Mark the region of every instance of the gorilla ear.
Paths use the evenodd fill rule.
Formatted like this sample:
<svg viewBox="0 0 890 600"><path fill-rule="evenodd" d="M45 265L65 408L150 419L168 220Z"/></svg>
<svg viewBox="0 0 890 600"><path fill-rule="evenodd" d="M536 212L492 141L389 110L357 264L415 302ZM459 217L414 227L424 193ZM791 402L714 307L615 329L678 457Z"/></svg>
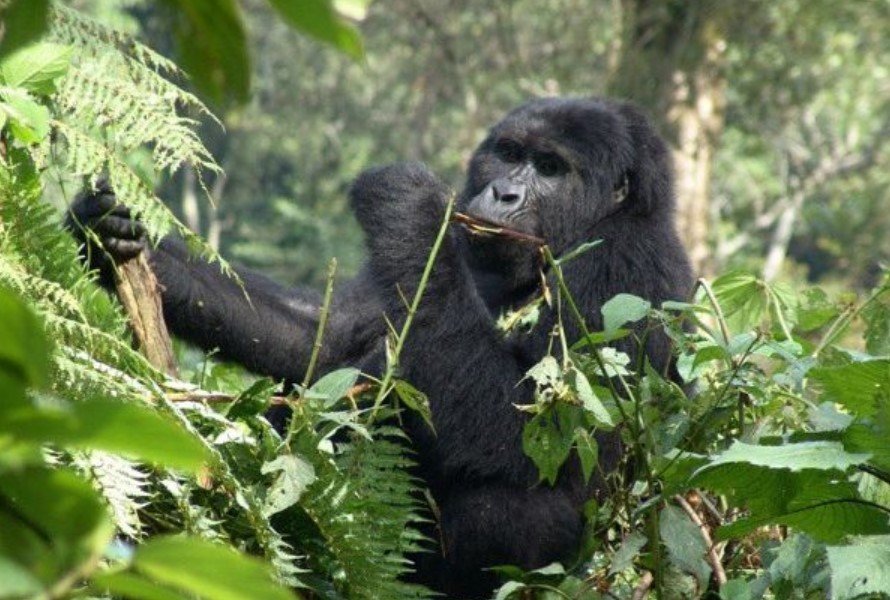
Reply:
<svg viewBox="0 0 890 600"><path fill-rule="evenodd" d="M646 117L636 108L628 104L622 104L619 109L626 121L633 147L633 163L625 176L626 183L619 183L616 192L626 186L628 195L625 203L631 206L633 210L641 214L648 214L672 210L674 203L673 176L669 151L665 143L658 135Z"/></svg>

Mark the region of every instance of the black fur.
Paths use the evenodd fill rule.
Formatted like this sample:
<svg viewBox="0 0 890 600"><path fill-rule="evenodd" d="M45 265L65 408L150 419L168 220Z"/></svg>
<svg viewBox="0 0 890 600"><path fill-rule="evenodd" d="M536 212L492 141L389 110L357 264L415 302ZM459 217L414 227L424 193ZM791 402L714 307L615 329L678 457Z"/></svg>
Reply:
<svg viewBox="0 0 890 600"><path fill-rule="evenodd" d="M436 435L410 417L406 426L418 453L421 473L440 509L441 552L417 557L418 579L456 598L489 595L497 579L483 568L506 563L532 569L570 556L578 544L582 526L581 506L591 493L574 467L567 466L555 486L538 484L538 471L520 448L525 417L513 405L532 402L533 385L522 377L547 351L555 315L546 309L532 332L505 337L493 322L503 309L521 305L538 292L539 256L535 248L499 238L471 238L461 226L450 227L401 357L401 375L430 397ZM601 306L616 293L633 293L654 303L685 298L692 284L689 264L674 230L674 201L667 149L640 113L626 104L603 100L553 99L535 101L515 110L493 129L473 155L464 192L459 196L457 209L545 239L557 255L589 240L601 239L603 244L565 265L564 275L591 329L601 328ZM381 368L385 315L398 326L407 315L403 300L414 292L445 212L449 190L421 164L402 164L369 170L356 179L351 192L352 207L367 237L369 260L360 274L337 291L320 360L320 372L351 364L373 371ZM303 378L319 318L320 295L307 289L286 289L254 273L241 271L252 305L235 283L221 276L215 267L189 259L179 243L167 238L149 257L164 288L164 313L174 333L258 372L295 383ZM95 230L109 248L131 253L143 236L107 189L80 198L72 208L73 219ZM669 369L670 351L666 335L649 335L645 351L655 369ZM615 442L600 451L607 469L615 463ZM633 356L638 350L630 344L622 348ZM567 321L569 336L580 333ZM100 218L111 209L115 219Z"/></svg>

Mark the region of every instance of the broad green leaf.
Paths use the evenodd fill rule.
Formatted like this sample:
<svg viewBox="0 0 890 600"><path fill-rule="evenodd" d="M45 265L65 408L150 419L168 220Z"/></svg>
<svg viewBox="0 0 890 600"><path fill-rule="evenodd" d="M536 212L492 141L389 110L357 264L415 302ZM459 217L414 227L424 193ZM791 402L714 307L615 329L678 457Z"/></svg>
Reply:
<svg viewBox="0 0 890 600"><path fill-rule="evenodd" d="M807 332L820 328L839 315L839 311L836 305L832 304L823 290L817 288L813 288L805 291L802 295L802 302L798 307L797 314L798 328L802 331Z"/></svg>
<svg viewBox="0 0 890 600"><path fill-rule="evenodd" d="M44 385L48 381L50 349L40 321L21 299L5 288L0 288L0 370L5 371L9 376L19 380L26 385L38 387Z"/></svg>
<svg viewBox="0 0 890 600"><path fill-rule="evenodd" d="M766 446L749 444L736 440L730 448L712 458L708 466L703 467L702 471L720 465L731 463L742 463L774 469L788 469L792 471L799 471L805 469L818 469L822 470L833 469L844 471L851 467L864 463L869 459L869 454L852 454L845 451L843 445L838 442L824 441L803 442L776 446Z"/></svg>
<svg viewBox="0 0 890 600"><path fill-rule="evenodd" d="M497 591L494 600L507 600L517 593L523 590L527 587L524 583L516 581L509 581L501 586Z"/></svg>
<svg viewBox="0 0 890 600"><path fill-rule="evenodd" d="M530 457L539 469L540 479L552 484L556 482L559 470L569 455L574 442L575 430L581 425L580 412L577 407L570 406L562 402L557 402L551 407L532 418L523 428L523 449L526 455Z"/></svg>
<svg viewBox="0 0 890 600"><path fill-rule="evenodd" d="M659 521L659 531L662 541L667 548L669 557L672 563L684 572L694 575L702 589L706 587L711 571L704 557L708 550L708 546L704 539L698 526L680 509L670 505L664 507L661 511Z"/></svg>
<svg viewBox="0 0 890 600"><path fill-rule="evenodd" d="M623 572L633 564L633 561L646 544L648 540L645 535L637 531L634 531L624 539L620 547L613 555L611 564L609 568L609 574L612 575Z"/></svg>
<svg viewBox="0 0 890 600"><path fill-rule="evenodd" d="M651 303L646 300L630 294L618 294L605 303L601 309L604 321L604 331L607 333L612 333L617 331L623 324L636 322L646 317L651 307Z"/></svg>
<svg viewBox="0 0 890 600"><path fill-rule="evenodd" d="M91 486L70 472L61 469L49 470L42 467L33 467L20 470L4 472L0 477L0 492L5 508L0 513L0 555L15 557L22 564L32 565L31 572L47 583L71 571L86 561L97 558L111 540L114 530L103 503Z"/></svg>
<svg viewBox="0 0 890 600"><path fill-rule="evenodd" d="M3 94L3 100L0 104L0 110L6 113L9 127L14 137L23 144L29 145L40 143L50 134L50 114L48 109L34 100L21 90L5 90Z"/></svg>
<svg viewBox="0 0 890 600"><path fill-rule="evenodd" d="M0 598L33 598L40 597L45 588L42 582L24 566L16 563L6 556L0 556Z"/></svg>
<svg viewBox="0 0 890 600"><path fill-rule="evenodd" d="M730 272L716 279L711 286L725 316L733 319L734 330L742 330L751 329L759 325L768 307L767 284L748 273L738 272Z"/></svg>
<svg viewBox="0 0 890 600"><path fill-rule="evenodd" d="M855 415L862 417L873 417L879 401L883 401L890 397L890 359L877 359L868 361L853 363L838 367L827 367L812 369L809 374L810 379L823 391L822 400L836 402Z"/></svg>
<svg viewBox="0 0 890 600"><path fill-rule="evenodd" d="M71 47L44 42L20 49L0 62L0 77L5 85L16 88L21 88L35 95L50 95L56 91L55 82L67 72L73 51Z"/></svg>
<svg viewBox="0 0 890 600"><path fill-rule="evenodd" d="M848 535L884 534L890 531L887 514L877 506L862 502L854 483L839 477L838 471L810 469L794 471L783 468L769 468L741 462L700 469L690 482L692 486L705 488L726 495L734 506L746 507L750 516L736 521L719 529L717 535L722 539L741 537L765 525L777 524L790 526L824 541L836 542Z"/></svg>
<svg viewBox="0 0 890 600"><path fill-rule="evenodd" d="M177 537L158 537L150 540L138 548L133 563L136 570L159 582L208 600L242 600L246 598L262 598L266 600L293 600L293 594L274 583L267 566L257 559L239 553L225 546L194 538Z"/></svg>
<svg viewBox="0 0 890 600"><path fill-rule="evenodd" d="M173 29L178 47L179 63L189 75L197 88L218 104L230 98L240 103L247 99L250 85L250 69L243 21L236 0L162 0L171 10L173 17Z"/></svg>
<svg viewBox="0 0 890 600"><path fill-rule="evenodd" d="M890 355L890 301L890 294L885 290L883 299L874 301L862 311L862 316L866 324L865 338L867 351L871 354L885 356Z"/></svg>
<svg viewBox="0 0 890 600"><path fill-rule="evenodd" d="M361 373L359 369L349 367L336 370L327 374L320 379L307 390L306 397L314 399L322 399L326 401L324 406L328 407L345 397L347 393L356 383Z"/></svg>
<svg viewBox="0 0 890 600"><path fill-rule="evenodd" d="M404 380L396 379L393 385L393 389L402 404L409 409L416 412L424 421L431 431L435 433L435 428L432 416L432 413L428 397Z"/></svg>
<svg viewBox="0 0 890 600"><path fill-rule="evenodd" d="M539 387L544 387L551 386L561 380L561 370L559 364L553 356L547 355L527 371L527 377L531 378Z"/></svg>
<svg viewBox="0 0 890 600"><path fill-rule="evenodd" d="M140 600L190 600L195 597L185 592L170 589L146 578L139 574L127 571L103 573L92 578L91 584L95 591L107 591L116 597L129 598Z"/></svg>
<svg viewBox="0 0 890 600"><path fill-rule="evenodd" d="M584 409L592 415L598 427L609 429L614 428L615 424L610 414L601 400L595 393L586 376L579 370L572 368L566 373L566 381L575 391Z"/></svg>
<svg viewBox="0 0 890 600"><path fill-rule="evenodd" d="M273 6L283 19L292 26L321 41L330 44L354 59L361 59L364 55L361 37L358 31L338 16L330 0L303 0L298 3L288 0L269 0L269 4Z"/></svg>
<svg viewBox="0 0 890 600"><path fill-rule="evenodd" d="M279 389L280 384L270 379L263 378L256 381L247 389L238 394L234 402L225 411L226 416L231 420L259 415L265 411L269 404L271 396Z"/></svg>
<svg viewBox="0 0 890 600"><path fill-rule="evenodd" d="M35 40L46 30L48 22L48 16L50 0L9 0L5 7L0 10L0 19L4 26L3 34L0 40L0 57L7 55Z"/></svg>
<svg viewBox="0 0 890 600"><path fill-rule="evenodd" d="M284 510L297 503L302 494L316 479L316 474L313 465L299 456L291 454L285 454L263 464L260 471L264 474L278 473L273 483L268 489L263 510L264 516L270 516Z"/></svg>
<svg viewBox="0 0 890 600"><path fill-rule="evenodd" d="M749 586L749 583L743 579L731 579L721 586L720 591L720 598L723 600L754 600L755 597Z"/></svg>
<svg viewBox="0 0 890 600"><path fill-rule="evenodd" d="M831 581L832 599L837 600L858 598L871 594L890 594L890 537L875 537L856 538L851 545L827 547L827 555L831 570Z"/></svg>
<svg viewBox="0 0 890 600"><path fill-rule="evenodd" d="M44 410L39 412L28 406L7 412L0 422L0 431L15 441L36 444L50 443L62 447L105 450L173 468L196 471L210 458L208 452L198 439L173 422L146 407L103 400L89 400L70 404L65 410Z"/></svg>

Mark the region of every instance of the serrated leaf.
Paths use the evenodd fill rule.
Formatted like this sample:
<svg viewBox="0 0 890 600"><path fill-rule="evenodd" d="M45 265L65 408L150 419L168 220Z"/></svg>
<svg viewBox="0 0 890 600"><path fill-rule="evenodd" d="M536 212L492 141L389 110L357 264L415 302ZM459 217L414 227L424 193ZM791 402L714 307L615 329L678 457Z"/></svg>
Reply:
<svg viewBox="0 0 890 600"><path fill-rule="evenodd" d="M580 412L577 408L558 402L548 409L532 418L523 428L523 452L533 460L539 470L540 480L546 481L552 485L556 482L559 470L569 455L574 442L574 432L580 425Z"/></svg>
<svg viewBox="0 0 890 600"><path fill-rule="evenodd" d="M56 91L55 82L67 72L73 51L72 47L43 42L20 49L7 57L0 62L0 78L6 86L20 88L36 95L50 95Z"/></svg>
<svg viewBox="0 0 890 600"><path fill-rule="evenodd" d="M843 600L850 598L859 598L869 594L890 594L890 537L877 537L856 538L853 544L842 546L830 546L826 549L831 571L831 581L832 599Z"/></svg>
<svg viewBox="0 0 890 600"><path fill-rule="evenodd" d="M705 589L712 570L704 558L708 548L699 528L683 511L673 506L665 506L660 513L659 528L661 539L667 548L670 561L681 570L695 576L701 588Z"/></svg>
<svg viewBox="0 0 890 600"><path fill-rule="evenodd" d="M651 302L630 294L618 294L609 300L602 306L601 310L603 317L604 330L607 334L616 332L623 325L627 323L634 323L646 317L651 307Z"/></svg>
<svg viewBox="0 0 890 600"><path fill-rule="evenodd" d="M0 109L6 113L8 120L8 125L14 137L22 143L27 145L41 143L50 133L50 114L48 109L31 98L25 92L18 90L5 90L3 96L3 102L0 102Z"/></svg>
<svg viewBox="0 0 890 600"><path fill-rule="evenodd" d="M585 410L591 414L595 420L597 426L607 429L614 428L615 424L612 417L599 397L595 394L594 390L586 376L579 370L572 368L566 373L566 381L575 391L577 396Z"/></svg>
<svg viewBox="0 0 890 600"><path fill-rule="evenodd" d="M325 375L309 388L306 393L306 398L320 399L325 400L324 405L329 407L342 398L346 396L347 392L355 385L361 373L359 369L349 367L336 370Z"/></svg>
<svg viewBox="0 0 890 600"><path fill-rule="evenodd" d="M159 582L209 600L242 600L246 598L261 598L269 600L293 600L293 596L285 589L274 583L267 566L257 559L237 552L227 547L199 539L178 537L158 537L150 540L138 548L133 561L134 568Z"/></svg>
<svg viewBox="0 0 890 600"><path fill-rule="evenodd" d="M530 378L540 387L544 387L551 386L561 380L561 370L559 364L553 356L547 355L528 370L526 376Z"/></svg>
<svg viewBox="0 0 890 600"><path fill-rule="evenodd" d="M719 465L734 463L742 463L774 469L787 469L793 471L800 471L804 469L817 469L824 470L833 469L844 471L851 467L862 464L868 460L870 454L854 454L846 452L840 442L826 441L803 442L776 446L766 446L749 444L736 440L730 448L712 458L709 464L700 470L703 471Z"/></svg>
<svg viewBox="0 0 890 600"><path fill-rule="evenodd" d="M260 471L264 474L278 473L267 492L263 513L267 517L282 511L296 504L306 488L316 480L316 474L313 465L299 456L291 454L285 454L263 464Z"/></svg>
<svg viewBox="0 0 890 600"><path fill-rule="evenodd" d="M823 541L836 542L848 535L882 534L890 531L887 515L880 507L861 501L855 484L847 480L835 470L819 470L811 468L798 471L775 469L740 462L721 465L716 467L699 469L689 484L694 487L702 487L726 495L734 506L746 507L750 516L717 529L717 538L724 539L741 537L765 525L776 524L791 526Z"/></svg>
<svg viewBox="0 0 890 600"><path fill-rule="evenodd" d="M827 367L812 369L809 373L810 378L823 392L823 399L838 403L854 414L861 417L873 417L877 409L878 401L890 396L890 359L879 359L853 363L838 367Z"/></svg>
<svg viewBox="0 0 890 600"><path fill-rule="evenodd" d="M622 572L631 566L635 557L636 557L646 544L648 540L646 536L639 532L634 531L624 539L620 547L614 554L612 558L612 562L609 568L609 574L612 575Z"/></svg>

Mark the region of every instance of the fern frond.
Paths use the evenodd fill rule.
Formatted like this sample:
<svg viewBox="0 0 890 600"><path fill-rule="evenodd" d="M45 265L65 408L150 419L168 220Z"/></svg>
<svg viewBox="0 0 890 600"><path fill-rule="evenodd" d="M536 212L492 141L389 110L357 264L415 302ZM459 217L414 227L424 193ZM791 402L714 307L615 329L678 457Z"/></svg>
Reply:
<svg viewBox="0 0 890 600"><path fill-rule="evenodd" d="M120 457L103 452L95 451L87 453L77 452L71 454L72 462L93 484L106 500L115 525L119 531L131 539L138 540L143 537L143 526L139 511L146 506L151 495L148 474L140 470L136 464Z"/></svg>
<svg viewBox="0 0 890 600"><path fill-rule="evenodd" d="M431 593L424 587L403 582L402 577L412 569L404 554L422 551L423 539L413 526L422 522L417 483L407 470L414 464L408 456L403 433L396 428L381 428L374 432L374 441L358 440L344 448L344 452L334 461L326 459L320 452L313 462L318 478L300 500L300 507L306 512L322 534L326 545L342 570L346 596L356 599L399 598L429 598Z"/></svg>

